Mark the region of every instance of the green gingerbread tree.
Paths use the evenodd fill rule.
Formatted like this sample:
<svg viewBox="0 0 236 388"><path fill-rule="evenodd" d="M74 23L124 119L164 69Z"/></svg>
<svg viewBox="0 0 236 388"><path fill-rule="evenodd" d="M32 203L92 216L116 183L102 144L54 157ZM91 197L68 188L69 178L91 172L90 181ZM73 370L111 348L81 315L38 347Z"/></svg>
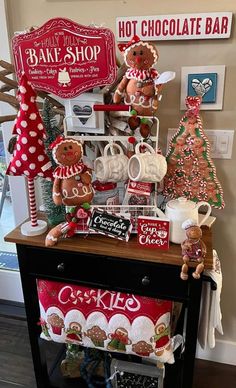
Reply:
<svg viewBox="0 0 236 388"><path fill-rule="evenodd" d="M196 96L186 98L187 111L180 121L179 129L170 140L168 153L166 157L168 166L167 174L164 179L164 196L172 198L184 197L195 202L202 201L206 201L212 206L219 209L224 207L223 191L216 175L216 169L210 156L210 146L209 141L204 133L201 119L199 115L199 110L201 102L201 97Z"/></svg>

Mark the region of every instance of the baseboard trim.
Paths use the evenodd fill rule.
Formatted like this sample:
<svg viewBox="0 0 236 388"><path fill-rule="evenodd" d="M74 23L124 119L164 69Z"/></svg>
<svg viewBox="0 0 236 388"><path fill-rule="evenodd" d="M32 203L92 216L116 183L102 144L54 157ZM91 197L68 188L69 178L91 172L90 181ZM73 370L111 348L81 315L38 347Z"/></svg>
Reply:
<svg viewBox="0 0 236 388"><path fill-rule="evenodd" d="M24 303L15 302L11 301L5 300L0 299L0 317L11 318L21 320L26 320L26 314L25 310Z"/></svg>
<svg viewBox="0 0 236 388"><path fill-rule="evenodd" d="M215 362L222 363L230 365L236 365L236 342L220 340L216 340L216 345L214 349L210 349L202 350L202 349L199 344L197 347L196 358L207 360Z"/></svg>
<svg viewBox="0 0 236 388"><path fill-rule="evenodd" d="M5 300L14 301L22 303L24 302L22 289L21 284L20 274L19 271L1 270L0 271L0 282L1 286L0 291L0 299Z"/></svg>

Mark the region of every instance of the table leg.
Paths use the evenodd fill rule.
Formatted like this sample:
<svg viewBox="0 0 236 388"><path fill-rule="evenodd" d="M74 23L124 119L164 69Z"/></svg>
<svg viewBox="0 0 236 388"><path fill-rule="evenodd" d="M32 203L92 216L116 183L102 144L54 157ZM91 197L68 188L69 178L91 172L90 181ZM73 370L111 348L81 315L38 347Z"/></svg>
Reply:
<svg viewBox="0 0 236 388"><path fill-rule="evenodd" d="M181 388L192 388L194 369L195 356L196 350L197 340L198 326L200 305L201 299L202 281L200 278L199 280L191 279L189 287L189 299L187 311L186 324L186 331L185 346L183 366L182 377L182 381Z"/></svg>
<svg viewBox="0 0 236 388"><path fill-rule="evenodd" d="M27 254L23 246L17 246L17 250L22 284L25 306L31 349L37 388L50 388L46 359L44 350L42 344L39 337L41 329L37 324L39 320L40 314L39 309L37 292L36 279L31 275L27 271Z"/></svg>

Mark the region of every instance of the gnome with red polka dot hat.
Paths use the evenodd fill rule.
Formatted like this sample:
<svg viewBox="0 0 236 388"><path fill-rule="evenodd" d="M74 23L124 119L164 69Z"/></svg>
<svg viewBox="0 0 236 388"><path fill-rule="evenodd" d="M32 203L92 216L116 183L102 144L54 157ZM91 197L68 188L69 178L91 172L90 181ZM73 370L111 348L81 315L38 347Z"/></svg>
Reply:
<svg viewBox="0 0 236 388"><path fill-rule="evenodd" d="M17 97L18 97L20 104L20 108L13 129L13 134L18 136L13 153L13 157L7 169L6 175L22 176L23 175L27 177L28 181L30 206L31 220L29 224L29 230L22 228L22 234L35 235L43 233L45 230L45 226L41 228L43 221L37 220L34 186L34 178L41 177L48 179L52 179L52 174L51 163L46 153L43 140L45 137L45 130L36 103L36 94L24 72L21 78Z"/></svg>

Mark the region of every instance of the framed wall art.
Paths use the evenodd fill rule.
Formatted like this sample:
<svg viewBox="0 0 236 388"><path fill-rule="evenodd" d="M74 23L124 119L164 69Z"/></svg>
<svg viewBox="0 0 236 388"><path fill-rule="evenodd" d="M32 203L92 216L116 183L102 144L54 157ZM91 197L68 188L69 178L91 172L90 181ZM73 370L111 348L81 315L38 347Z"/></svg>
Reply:
<svg viewBox="0 0 236 388"><path fill-rule="evenodd" d="M206 66L182 67L181 76L181 96L180 109L183 110L186 108L185 101L186 96L201 96L202 98L201 110L222 110L223 106L224 87L225 73L225 65L216 65L212 66Z"/></svg>

